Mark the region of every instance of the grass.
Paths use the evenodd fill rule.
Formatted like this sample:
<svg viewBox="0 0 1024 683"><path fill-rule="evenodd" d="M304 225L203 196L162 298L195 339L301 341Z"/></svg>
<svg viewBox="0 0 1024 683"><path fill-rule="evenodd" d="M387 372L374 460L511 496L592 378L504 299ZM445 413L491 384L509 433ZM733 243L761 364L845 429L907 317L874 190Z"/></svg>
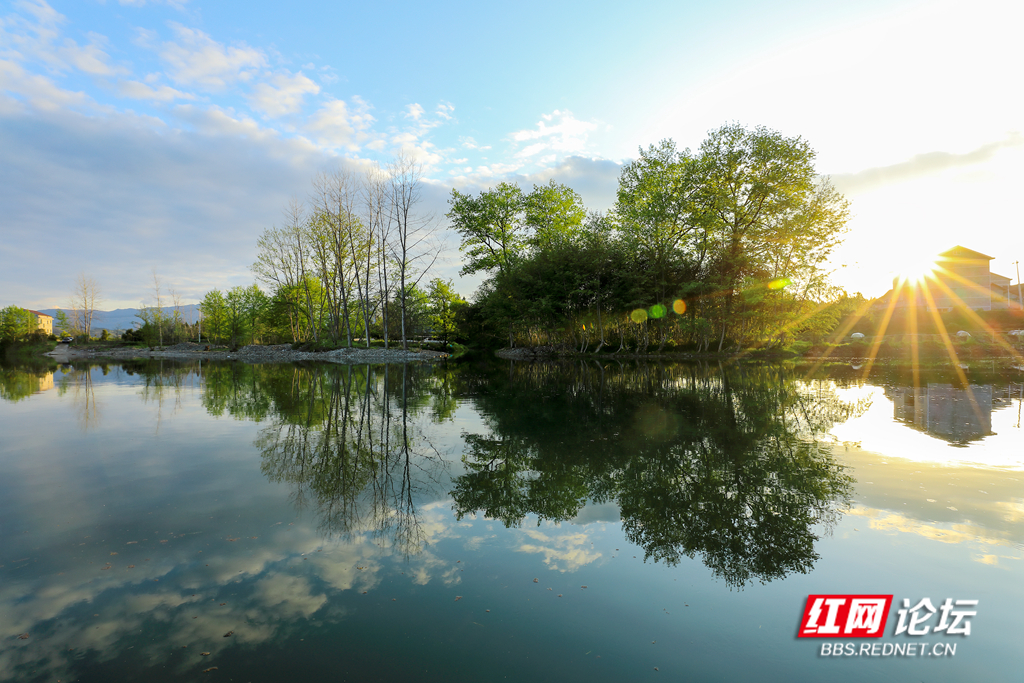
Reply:
<svg viewBox="0 0 1024 683"><path fill-rule="evenodd" d="M36 340L17 342L8 342L3 344L0 348L4 359L9 362L26 363L38 362L41 355L53 350L56 346L57 342L43 339L44 340Z"/></svg>

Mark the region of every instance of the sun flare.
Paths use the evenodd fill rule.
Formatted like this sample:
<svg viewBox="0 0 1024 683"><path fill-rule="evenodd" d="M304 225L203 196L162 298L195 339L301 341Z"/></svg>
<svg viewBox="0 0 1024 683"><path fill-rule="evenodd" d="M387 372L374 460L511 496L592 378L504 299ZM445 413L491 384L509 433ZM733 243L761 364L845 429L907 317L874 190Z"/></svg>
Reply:
<svg viewBox="0 0 1024 683"><path fill-rule="evenodd" d="M937 269L936 257L931 256L929 257L910 257L903 259L898 272L898 277L903 281L910 283L920 283L927 277Z"/></svg>

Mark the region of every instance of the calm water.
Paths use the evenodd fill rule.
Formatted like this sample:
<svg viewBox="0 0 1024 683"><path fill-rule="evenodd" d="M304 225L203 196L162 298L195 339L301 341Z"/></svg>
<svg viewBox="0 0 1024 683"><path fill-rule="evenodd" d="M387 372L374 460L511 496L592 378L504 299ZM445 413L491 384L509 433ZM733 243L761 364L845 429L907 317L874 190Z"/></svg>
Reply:
<svg viewBox="0 0 1024 683"><path fill-rule="evenodd" d="M163 363L1 369L0 401L0 681L194 680L577 681L1020 680L1019 630L1024 606L1024 447L1021 417L1024 372L971 369L967 384L952 373L828 368L594 363L366 367ZM809 594L892 594L893 605L882 638L837 641L956 651L944 656L821 656L822 640L796 637ZM940 607L945 599L978 601L968 635L895 633L903 598Z"/></svg>

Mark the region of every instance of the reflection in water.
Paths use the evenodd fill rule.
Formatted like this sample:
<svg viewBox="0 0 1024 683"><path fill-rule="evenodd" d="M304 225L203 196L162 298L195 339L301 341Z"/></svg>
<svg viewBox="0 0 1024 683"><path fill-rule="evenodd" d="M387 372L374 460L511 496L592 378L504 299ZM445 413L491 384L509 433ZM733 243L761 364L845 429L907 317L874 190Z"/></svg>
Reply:
<svg viewBox="0 0 1024 683"><path fill-rule="evenodd" d="M830 528L848 503L852 480L818 439L864 406L839 401L829 383L802 384L792 372L770 367L672 366L645 364L627 368L578 363L567 365L512 365L507 379L492 378L491 389L477 399L478 409L487 416L488 434L464 434L467 447L463 457L468 473L456 479L453 495L459 516L479 511L517 527L528 513L554 522L576 518L587 500L617 503L628 538L645 549L646 557L672 564L697 555L732 587L781 578L792 572L807 572L817 558L815 524Z"/></svg>
<svg viewBox="0 0 1024 683"><path fill-rule="evenodd" d="M646 557L671 564L697 555L732 586L781 578L792 572L808 572L815 559L816 524L830 528L848 501L851 480L817 438L860 408L835 397L830 384L801 385L794 374L780 369L642 365L627 367L581 364L561 366L519 365L487 377L476 403L487 418L489 434L465 433L463 461L468 472L454 479L452 494L458 516L479 512L515 527L530 513L542 520L565 521L578 516L588 500L617 504L628 538L645 549ZM409 555L423 546L414 500L440 484L444 461L421 433L413 434L408 414L430 407L435 421L449 418L455 406L450 382L419 368L365 367L226 366L207 374L206 407L265 421L258 440L264 474L273 481L293 483L295 505L316 509L323 533L347 536L369 528Z"/></svg>
<svg viewBox="0 0 1024 683"><path fill-rule="evenodd" d="M269 417L256 442L263 459L261 470L271 481L292 483L295 487L294 499L299 508L310 505L316 509L324 533L351 538L353 533L372 528L379 538L388 540L406 556L420 552L425 543L414 501L437 489L446 464L423 433L410 421L410 412L419 412L424 406L420 387L410 375L418 375L418 368L382 366L359 367L281 368L291 376L289 382L273 381L266 388L275 405L283 408Z"/></svg>
<svg viewBox="0 0 1024 683"><path fill-rule="evenodd" d="M677 671L736 681L753 667L777 666L766 679L798 680L818 663L812 652L795 665L767 661L758 656L713 659L699 655L738 637L741 643L800 648L790 636L793 587L725 598L726 589L808 571L816 564L835 585L887 585L894 566L913 566L920 595L968 594L974 586L991 586L982 623L991 635L958 654L954 680L988 658L985 646L1012 651L1012 626L1020 617L991 598L1018 605L1023 506L1017 469L909 460L891 431L948 452L944 444L896 424L878 386L853 386L845 380L802 382L787 368L640 364L514 364L481 367L242 365L157 362L69 367L54 375L57 391L38 396L45 373L5 371L0 402L0 607L9 635L0 643L0 680L196 680L219 675L237 680L319 679L344 671L353 680L423 680L422 671L436 678L630 680L649 668L653 647L623 636L621 623L635 624L671 647ZM1020 430L1012 428L1011 410L991 415L996 435L970 446L1020 453ZM692 587L708 577L700 562L725 581L700 591L706 610L696 622L666 616L671 603L694 602ZM1024 387L992 384L991 407L1011 406L1017 421ZM61 421L85 413L88 434L54 428L42 445L38 435ZM858 444L881 425L888 441L872 452ZM578 659L596 644L627 664L605 669L613 657ZM833 538L820 541L852 499L856 504ZM620 524L590 524L558 529L553 522L622 519ZM842 444L824 443L845 423L856 426ZM669 573L645 564L633 554L679 567ZM444 457L461 432L461 462ZM631 539L645 551L610 552ZM874 407L842 396L874 396ZM885 676L901 663L884 660Z"/></svg>
<svg viewBox="0 0 1024 683"><path fill-rule="evenodd" d="M1014 387L996 388L989 384L972 384L962 388L946 383L929 383L920 387L899 386L887 388L885 392L886 397L893 401L893 416L896 420L956 445L963 445L992 435L992 411L1011 406L1015 395Z"/></svg>
<svg viewBox="0 0 1024 683"><path fill-rule="evenodd" d="M450 491L458 517L478 512L516 527L529 515L556 522L576 519L588 501L618 506L626 535L645 550L645 558L672 564L697 555L732 587L809 571L815 560L816 524L829 530L847 504L852 481L819 438L864 407L837 399L832 382L800 383L796 373L781 368L680 365L516 364L483 370L408 366L330 366L147 363L125 368L142 376L139 396L157 407L157 431L168 400L178 411L184 386L203 378L202 403L208 412L262 423L256 443L262 458L261 470L270 481L292 484L294 505L316 511L322 534L349 538L368 529L406 555L418 553L424 544L415 502L443 492L447 464L411 416L422 414L439 423L453 418L459 391L472 395L489 431L463 434L465 474L453 479ZM91 378L94 367L68 370L61 385L72 394L84 430L100 419Z"/></svg>
<svg viewBox="0 0 1024 683"><path fill-rule="evenodd" d="M36 371L28 371L22 368L17 368L10 366L0 365L0 399L12 402L18 402L38 393L53 388L53 371L48 369L40 369Z"/></svg>
<svg viewBox="0 0 1024 683"><path fill-rule="evenodd" d="M97 402L92 373L95 367L87 363L78 366L67 365L62 368L62 375L59 381L58 391L61 396L69 396L75 409L77 421L81 431L86 432L100 424L100 410Z"/></svg>

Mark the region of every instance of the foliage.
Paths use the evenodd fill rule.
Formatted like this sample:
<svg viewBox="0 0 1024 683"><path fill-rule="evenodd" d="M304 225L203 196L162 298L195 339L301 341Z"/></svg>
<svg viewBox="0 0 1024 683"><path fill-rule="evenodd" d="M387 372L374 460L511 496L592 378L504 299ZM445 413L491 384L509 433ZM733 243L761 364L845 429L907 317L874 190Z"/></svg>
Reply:
<svg viewBox="0 0 1024 683"><path fill-rule="evenodd" d="M446 281L436 278L430 282L428 291L429 307L429 323L433 330L433 335L439 337L446 343L450 341L456 333L460 314L468 303L453 290L453 284L451 280Z"/></svg>
<svg viewBox="0 0 1024 683"><path fill-rule="evenodd" d="M588 501L617 503L626 536L645 550L646 557L672 565L687 557L700 557L715 573L733 587L809 571L818 556L813 547L823 526L826 530L848 504L852 480L819 439L830 429L866 407L841 401L827 383L803 384L792 371L771 367L718 368L694 366L609 366L575 364L514 366L487 379L498 387L480 394L478 401L487 423L485 432L465 434L464 473L455 479L452 494L457 515L480 514L519 527L528 515L557 522L573 520Z"/></svg>
<svg viewBox="0 0 1024 683"><path fill-rule="evenodd" d="M833 330L850 310L844 293L829 285L820 265L838 241L847 217L847 202L813 171L814 152L805 141L762 128L749 130L733 123L711 133L696 153L678 149L670 139L640 151L639 158L623 167L615 208L610 214L585 217L581 200L570 189L550 183L526 195L508 182L474 197L453 191L449 216L468 257L463 273L483 271L489 275L464 319L467 330L510 344L559 345L582 351L605 350L644 352L669 348L705 351L732 348L781 348L797 336L815 342Z"/></svg>
<svg viewBox="0 0 1024 683"><path fill-rule="evenodd" d="M0 311L0 342L12 342L26 339L37 330L37 323L35 315L29 311L16 306L9 306Z"/></svg>

